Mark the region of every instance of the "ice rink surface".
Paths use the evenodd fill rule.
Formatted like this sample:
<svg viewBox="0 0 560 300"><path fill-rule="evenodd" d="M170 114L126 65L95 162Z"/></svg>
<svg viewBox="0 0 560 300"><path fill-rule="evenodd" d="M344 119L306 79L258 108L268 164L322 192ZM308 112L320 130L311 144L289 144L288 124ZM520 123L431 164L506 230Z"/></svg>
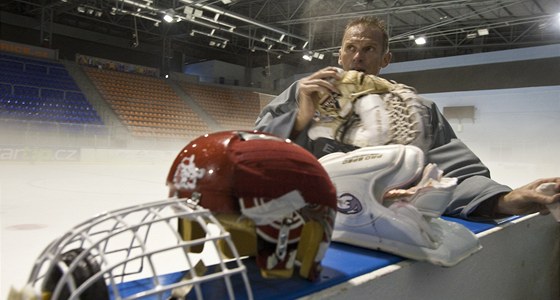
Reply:
<svg viewBox="0 0 560 300"><path fill-rule="evenodd" d="M168 196L165 180L171 163L144 162L140 163L125 162L113 163L85 163L79 162L65 163L43 162L45 163L3 162L0 165L0 277L0 299L6 299L10 286L21 288L26 282L35 260L49 243L79 223L100 213L137 204L164 199Z"/></svg>

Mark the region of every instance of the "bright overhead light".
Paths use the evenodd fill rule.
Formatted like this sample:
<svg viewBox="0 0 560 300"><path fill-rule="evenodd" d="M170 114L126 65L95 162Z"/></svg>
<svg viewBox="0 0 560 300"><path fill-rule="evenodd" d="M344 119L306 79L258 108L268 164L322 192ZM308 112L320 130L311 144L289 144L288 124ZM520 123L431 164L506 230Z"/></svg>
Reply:
<svg viewBox="0 0 560 300"><path fill-rule="evenodd" d="M173 22L174 20L174 11L172 9L168 9L170 10L167 10L163 18L163 20L169 23Z"/></svg>
<svg viewBox="0 0 560 300"><path fill-rule="evenodd" d="M308 54L305 54L301 57L305 60L310 61L314 58L312 56Z"/></svg>
<svg viewBox="0 0 560 300"><path fill-rule="evenodd" d="M426 39L423 37L419 37L415 39L415 43L418 45L422 45L426 44Z"/></svg>
<svg viewBox="0 0 560 300"><path fill-rule="evenodd" d="M169 23L171 23L173 21L173 17L170 15L166 14L163 18L163 20Z"/></svg>
<svg viewBox="0 0 560 300"><path fill-rule="evenodd" d="M484 36L489 34L489 30L487 29L481 29L477 30L478 35L480 36Z"/></svg>

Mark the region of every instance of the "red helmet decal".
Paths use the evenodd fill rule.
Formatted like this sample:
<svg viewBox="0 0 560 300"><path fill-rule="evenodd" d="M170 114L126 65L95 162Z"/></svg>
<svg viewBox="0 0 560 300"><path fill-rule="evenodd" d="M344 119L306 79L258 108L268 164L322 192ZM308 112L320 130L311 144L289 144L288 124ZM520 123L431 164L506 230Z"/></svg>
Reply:
<svg viewBox="0 0 560 300"><path fill-rule="evenodd" d="M205 175L206 169L202 168L197 168L195 161L195 154L188 156L184 157L178 165L175 173L173 181L176 189L183 189L192 190L196 188L197 184L197 180L202 178Z"/></svg>

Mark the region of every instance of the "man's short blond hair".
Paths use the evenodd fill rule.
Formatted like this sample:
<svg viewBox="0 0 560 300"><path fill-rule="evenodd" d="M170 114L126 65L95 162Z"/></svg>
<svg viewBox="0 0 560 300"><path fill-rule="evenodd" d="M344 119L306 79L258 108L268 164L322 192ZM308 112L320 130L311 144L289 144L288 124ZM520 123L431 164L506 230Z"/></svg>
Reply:
<svg viewBox="0 0 560 300"><path fill-rule="evenodd" d="M373 27L378 29L382 32L383 38L383 53L387 53L389 50L389 36L387 31L386 26L384 21L376 17L372 16L363 16L352 20L347 23L345 30L345 35L349 28L360 25L368 27Z"/></svg>

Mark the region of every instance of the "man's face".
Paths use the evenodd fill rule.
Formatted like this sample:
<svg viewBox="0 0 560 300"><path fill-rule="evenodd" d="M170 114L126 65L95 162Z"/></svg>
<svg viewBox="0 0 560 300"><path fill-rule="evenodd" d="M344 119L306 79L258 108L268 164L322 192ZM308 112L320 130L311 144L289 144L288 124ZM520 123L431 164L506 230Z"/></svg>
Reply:
<svg viewBox="0 0 560 300"><path fill-rule="evenodd" d="M381 69L389 64L391 57L391 52L383 53L383 34L378 28L370 28L363 25L358 25L349 28L345 33L339 55L338 64L345 70L356 70L364 72L368 74L378 75Z"/></svg>

